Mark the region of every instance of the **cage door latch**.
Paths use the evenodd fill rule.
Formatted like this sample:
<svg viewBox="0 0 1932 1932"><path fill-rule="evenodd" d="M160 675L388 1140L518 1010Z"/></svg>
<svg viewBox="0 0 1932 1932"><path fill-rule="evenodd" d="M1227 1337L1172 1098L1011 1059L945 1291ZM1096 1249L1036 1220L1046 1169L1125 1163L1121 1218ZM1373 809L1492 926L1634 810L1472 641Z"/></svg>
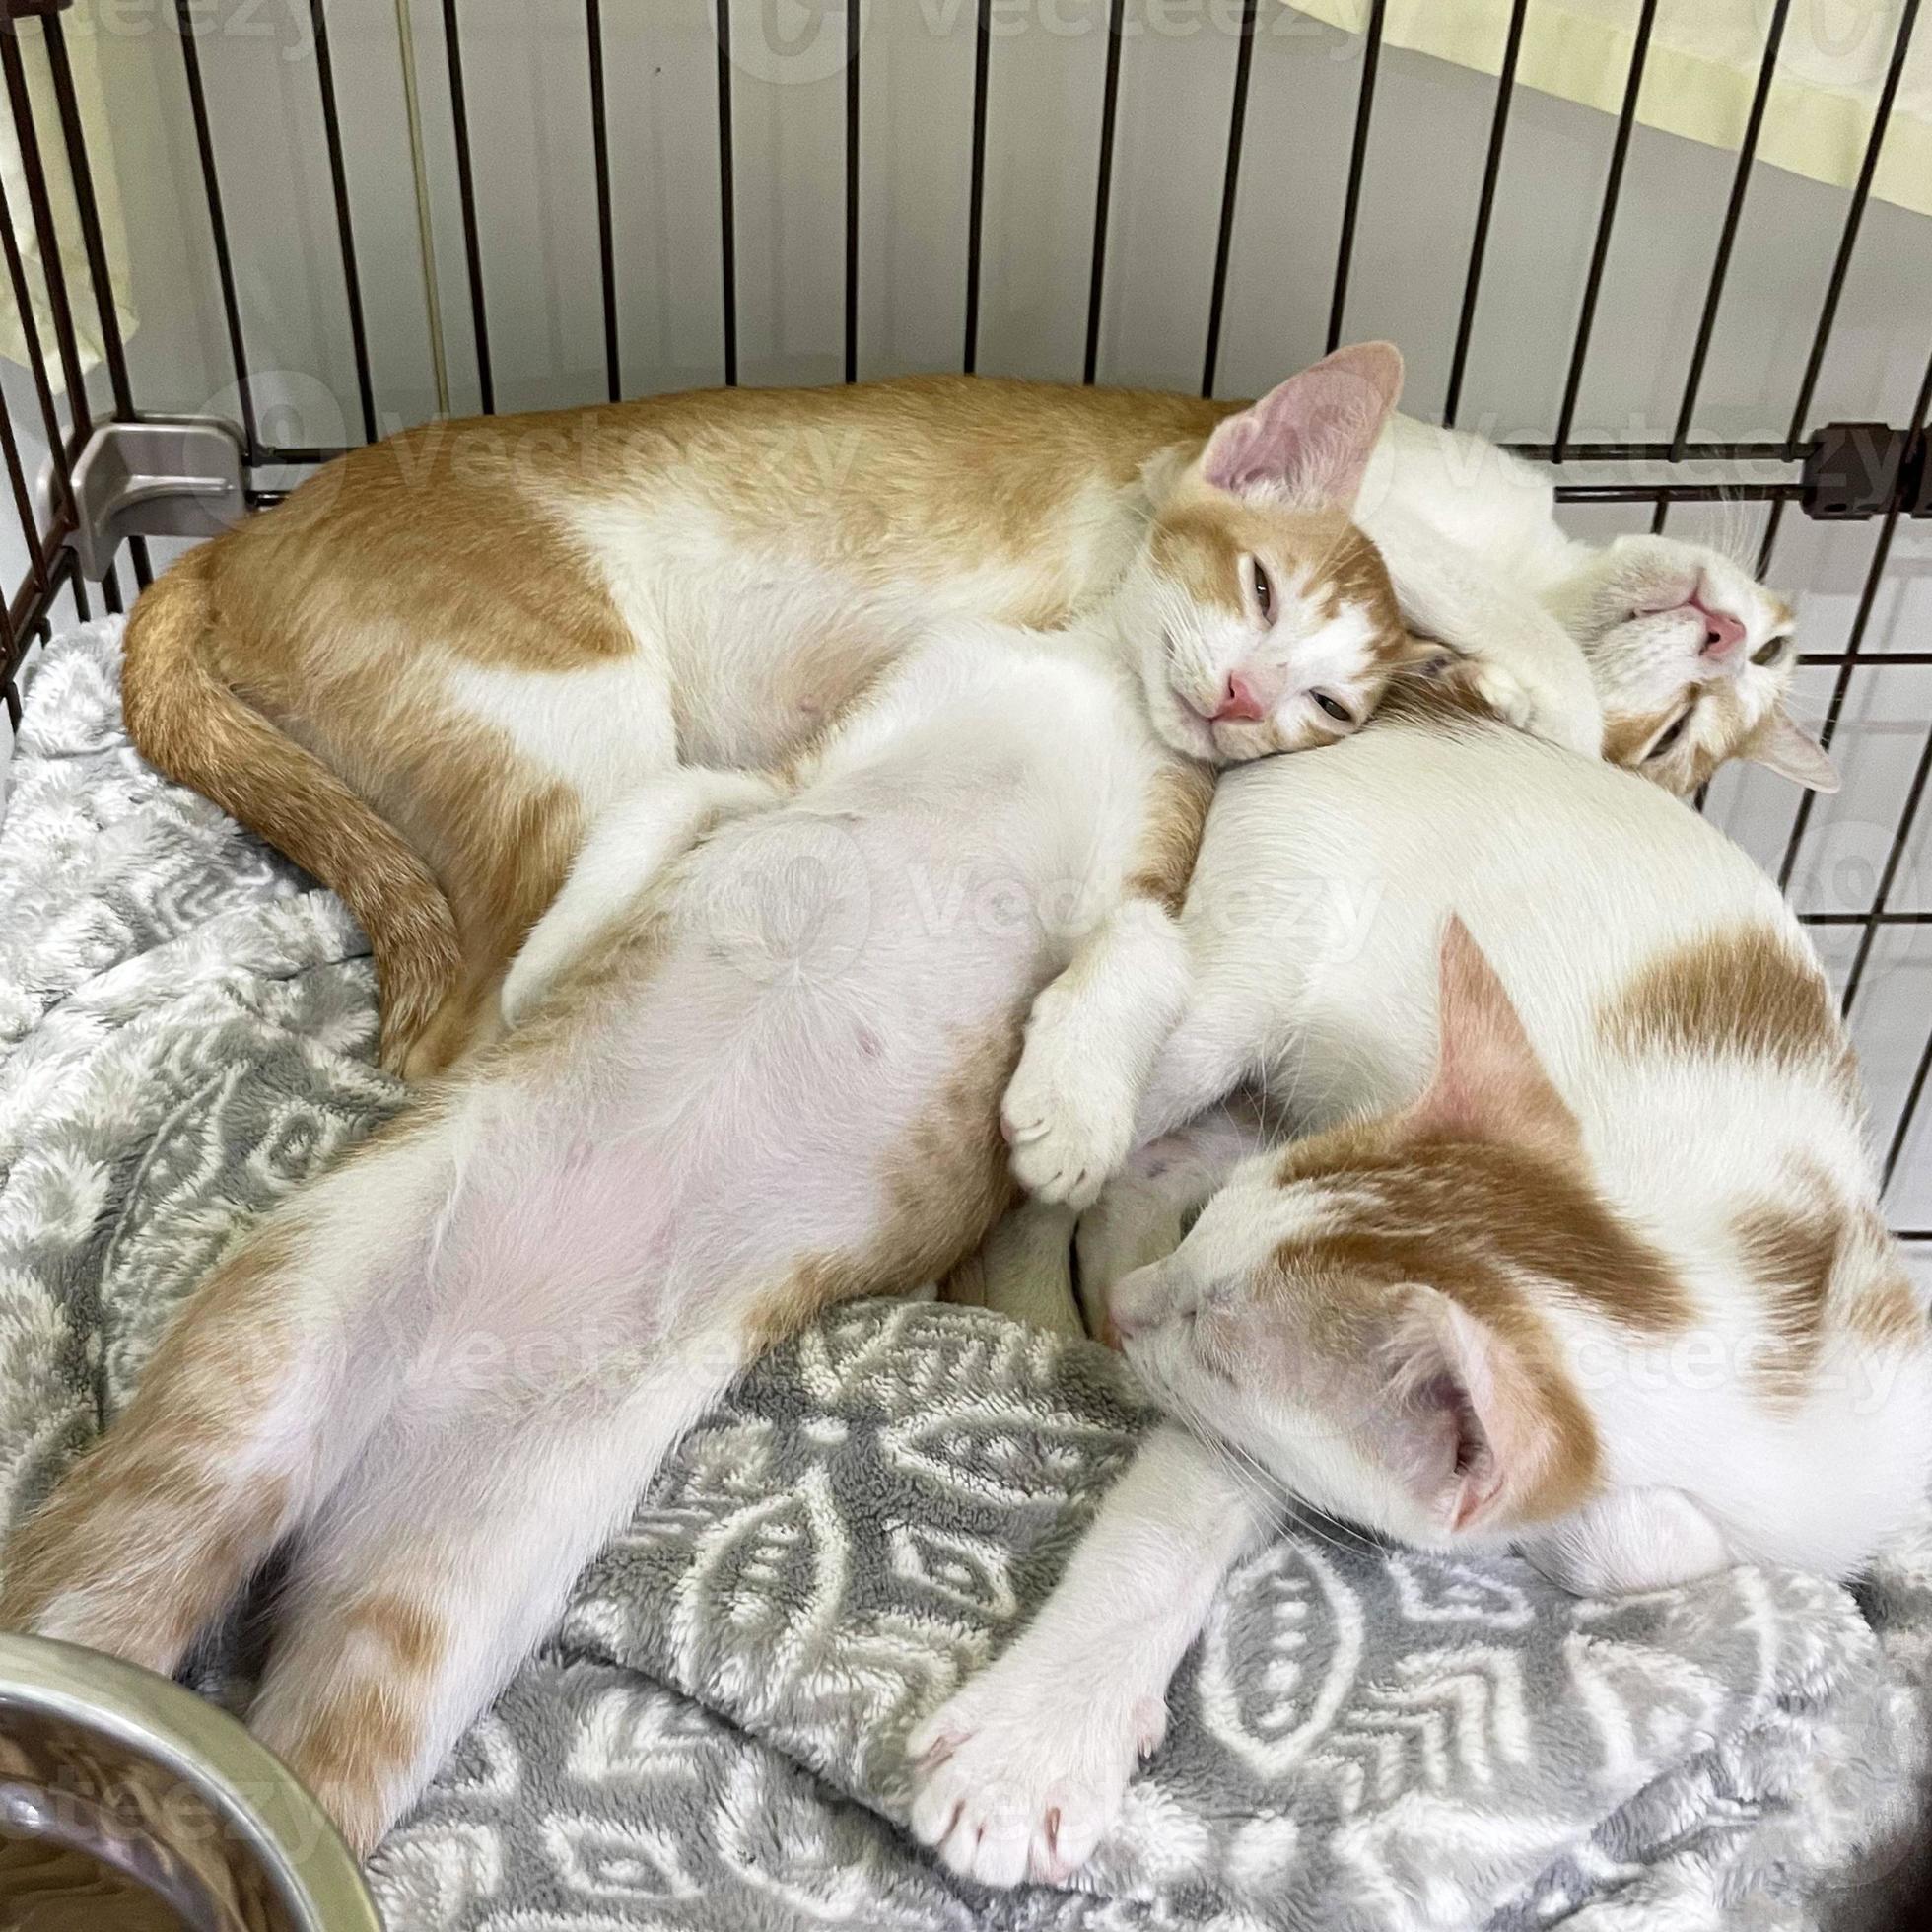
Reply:
<svg viewBox="0 0 1932 1932"><path fill-rule="evenodd" d="M1810 518L1829 520L1872 518L1886 513L1897 499L1910 440L1908 433L1881 422L1831 422L1815 432L1802 467L1801 506Z"/></svg>
<svg viewBox="0 0 1932 1932"><path fill-rule="evenodd" d="M97 582L104 577L120 544L131 534L207 537L238 521L246 511L242 443L233 426L213 418L149 418L97 425L71 471L77 524L72 540L83 574Z"/></svg>

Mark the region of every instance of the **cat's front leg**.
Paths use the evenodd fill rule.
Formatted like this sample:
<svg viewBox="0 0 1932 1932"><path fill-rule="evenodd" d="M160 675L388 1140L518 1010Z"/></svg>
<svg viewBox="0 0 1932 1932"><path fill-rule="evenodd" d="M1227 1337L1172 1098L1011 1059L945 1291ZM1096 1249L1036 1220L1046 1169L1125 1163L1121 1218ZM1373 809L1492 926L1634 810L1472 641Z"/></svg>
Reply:
<svg viewBox="0 0 1932 1932"><path fill-rule="evenodd" d="M1179 927L1163 905L1150 898L1131 897L1113 908L1085 937L1068 968L1036 998L1027 1023L1024 1049L1001 1105L1001 1129L1012 1149L1013 1175L1040 1201L1084 1208L1132 1151L1139 1103L1161 1046L1183 1010L1188 985L1188 954Z"/></svg>
<svg viewBox="0 0 1932 1932"><path fill-rule="evenodd" d="M1117 1818L1135 1765L1158 1747L1166 1727L1166 1688L1202 1626L1225 1571L1264 1534L1270 1515L1262 1500L1207 1445L1171 1424L1156 1427L1106 1499L1054 1592L1021 1637L912 1733L906 1745L913 1768L912 1830L955 1871L982 1884L1058 1883L1085 1863Z"/></svg>
<svg viewBox="0 0 1932 1932"><path fill-rule="evenodd" d="M504 980L500 1006L505 1024L513 1029L527 1017L562 973L615 917L624 911L662 869L724 819L776 802L784 794L774 780L754 773L685 767L637 789L605 811L594 823L554 901L526 937Z"/></svg>
<svg viewBox="0 0 1932 1932"><path fill-rule="evenodd" d="M1602 704L1580 647L1562 625L1526 590L1477 561L1418 517L1387 507L1370 519L1368 530L1381 551L1406 621L1414 628L1446 644L1462 660L1462 674L1488 709L1516 727L1593 758L1601 755L1604 726Z"/></svg>

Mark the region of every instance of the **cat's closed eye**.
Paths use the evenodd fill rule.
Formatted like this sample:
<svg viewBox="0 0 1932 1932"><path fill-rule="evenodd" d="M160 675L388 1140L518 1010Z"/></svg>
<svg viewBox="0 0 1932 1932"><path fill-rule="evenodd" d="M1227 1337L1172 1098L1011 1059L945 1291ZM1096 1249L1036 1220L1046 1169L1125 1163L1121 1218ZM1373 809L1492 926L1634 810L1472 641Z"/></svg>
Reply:
<svg viewBox="0 0 1932 1932"><path fill-rule="evenodd" d="M1666 754L1678 744L1689 725L1692 713L1692 709L1688 709L1659 734L1645 754L1645 761L1653 760Z"/></svg>
<svg viewBox="0 0 1932 1932"><path fill-rule="evenodd" d="M1355 722L1353 714L1347 706L1325 691L1316 691L1311 694L1319 707L1331 717L1345 724L1351 724Z"/></svg>

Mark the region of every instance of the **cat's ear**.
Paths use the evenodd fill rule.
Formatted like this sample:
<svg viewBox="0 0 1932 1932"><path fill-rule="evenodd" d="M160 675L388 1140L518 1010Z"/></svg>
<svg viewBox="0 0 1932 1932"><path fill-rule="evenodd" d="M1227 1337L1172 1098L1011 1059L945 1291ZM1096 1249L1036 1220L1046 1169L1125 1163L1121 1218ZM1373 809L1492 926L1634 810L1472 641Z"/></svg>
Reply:
<svg viewBox="0 0 1932 1932"><path fill-rule="evenodd" d="M1261 496L1309 508L1352 509L1380 434L1399 397L1403 379L1402 355L1391 343L1373 342L1340 349L1220 424L1209 439L1202 458L1202 477L1210 486L1244 496Z"/></svg>
<svg viewBox="0 0 1932 1932"><path fill-rule="evenodd" d="M1452 915L1444 930L1439 954L1438 1056L1431 1082L1404 1118L1413 1135L1514 1144L1557 1160L1579 1157L1582 1138L1577 1121L1550 1078L1501 981L1460 918Z"/></svg>
<svg viewBox="0 0 1932 1932"><path fill-rule="evenodd" d="M1741 754L1745 759L1761 764L1806 789L1828 794L1836 793L1843 782L1832 760L1816 739L1794 721L1781 703L1764 719L1744 743Z"/></svg>
<svg viewBox="0 0 1932 1932"><path fill-rule="evenodd" d="M1390 1461L1411 1486L1414 1501L1448 1533L1491 1532L1509 1524L1522 1503L1562 1461L1588 1458L1590 1444L1565 1439L1570 1411L1554 1397L1555 1386L1515 1342L1433 1287L1413 1284L1399 1292L1392 1332L1385 1343L1395 1441Z"/></svg>
<svg viewBox="0 0 1932 1932"><path fill-rule="evenodd" d="M1439 682L1468 661L1464 656L1443 642L1406 632L1395 662L1397 675L1428 682Z"/></svg>

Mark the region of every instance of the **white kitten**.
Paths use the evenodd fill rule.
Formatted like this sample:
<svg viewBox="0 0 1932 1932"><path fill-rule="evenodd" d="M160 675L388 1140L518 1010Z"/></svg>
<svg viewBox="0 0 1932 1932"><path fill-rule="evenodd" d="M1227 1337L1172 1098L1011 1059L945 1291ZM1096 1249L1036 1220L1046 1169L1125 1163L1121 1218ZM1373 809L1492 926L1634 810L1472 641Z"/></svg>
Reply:
<svg viewBox="0 0 1932 1932"><path fill-rule="evenodd" d="M1112 1284L1111 1315L1137 1373L1190 1433L1163 1427L1101 1512L1056 1594L1016 1644L915 1734L918 1831L957 1869L990 1882L1064 1876L1110 1823L1153 1711L1225 1565L1267 1529L1273 1488L1395 1536L1438 1548L1523 1548L1552 1576L1588 1594L1663 1587L1744 1559L1850 1574L1920 1501L1932 1471L1932 1355L1924 1318L1879 1213L1854 1068L1822 972L1772 884L1719 833L1655 790L1495 724L1389 719L1329 755L1255 767L1222 780L1184 913L1195 979L1187 1015L1163 1051L1141 1125L1155 1135L1257 1077L1310 1137L1239 1163L1172 1254ZM1148 1242L1155 1216L1136 1210L1113 1245L1118 1258Z"/></svg>

